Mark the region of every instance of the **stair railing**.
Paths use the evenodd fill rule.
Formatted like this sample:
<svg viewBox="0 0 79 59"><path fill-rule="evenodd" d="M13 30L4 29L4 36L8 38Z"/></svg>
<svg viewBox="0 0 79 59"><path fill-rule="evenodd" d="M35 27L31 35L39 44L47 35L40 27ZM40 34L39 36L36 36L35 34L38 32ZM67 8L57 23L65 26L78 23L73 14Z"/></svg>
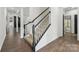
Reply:
<svg viewBox="0 0 79 59"><path fill-rule="evenodd" d="M39 24L41 24L42 21L43 23L43 21L46 17L50 15L51 12L50 11L39 21L35 24L34 24L36 20L48 10L49 10L49 7L47 8L41 13L32 21L27 23L28 24L24 24L24 37L25 35L25 30L27 29L25 29L27 25L31 24L32 22L33 26L32 24L32 29L33 41L32 46L32 50L35 51L35 47L39 42L40 40L43 36L47 30L50 26L51 25L50 22L43 32L39 38L39 39L36 43L35 33L37 32L35 31ZM49 19L48 21L50 21Z"/></svg>

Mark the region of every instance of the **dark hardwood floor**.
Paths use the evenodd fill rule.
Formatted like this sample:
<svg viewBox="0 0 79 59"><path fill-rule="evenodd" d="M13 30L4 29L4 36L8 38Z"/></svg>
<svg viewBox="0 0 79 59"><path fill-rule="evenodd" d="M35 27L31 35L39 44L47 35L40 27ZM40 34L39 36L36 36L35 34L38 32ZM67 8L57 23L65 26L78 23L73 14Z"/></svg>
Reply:
<svg viewBox="0 0 79 59"><path fill-rule="evenodd" d="M7 33L5 40L2 47L1 52L32 52L32 50L30 46L28 44L24 39L20 39L20 35L17 33Z"/></svg>
<svg viewBox="0 0 79 59"><path fill-rule="evenodd" d="M69 33L67 33L63 36L65 37L61 37L55 40L44 47L37 51L38 52L79 52L79 41L77 41L77 37L73 34ZM32 50L28 43L23 39L20 39L20 35L17 33L7 33L5 40L2 47L1 52L32 52Z"/></svg>
<svg viewBox="0 0 79 59"><path fill-rule="evenodd" d="M61 37L55 40L44 47L37 51L38 52L79 52L79 41L77 41L77 36L73 34L69 33L67 33L63 36L65 37Z"/></svg>

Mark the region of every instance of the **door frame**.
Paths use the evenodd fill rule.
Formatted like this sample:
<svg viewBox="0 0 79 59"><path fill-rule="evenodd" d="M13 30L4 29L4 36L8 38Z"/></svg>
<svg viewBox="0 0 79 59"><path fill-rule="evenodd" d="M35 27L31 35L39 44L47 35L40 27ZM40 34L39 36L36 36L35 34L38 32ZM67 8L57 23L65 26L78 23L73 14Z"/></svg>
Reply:
<svg viewBox="0 0 79 59"><path fill-rule="evenodd" d="M64 13L63 15L63 37L64 35Z"/></svg>
<svg viewBox="0 0 79 59"><path fill-rule="evenodd" d="M70 32L72 32L72 28L71 25L72 25L71 21L72 23L71 19L71 15L67 15L70 16L70 28ZM64 19L65 17L63 13L63 38L65 33L64 32Z"/></svg>
<svg viewBox="0 0 79 59"><path fill-rule="evenodd" d="M77 30L78 29L78 25L77 24L78 24L78 15L76 13L74 16L74 33L76 34L78 34L78 30ZM77 21L75 25L75 22L75 16L77 16ZM75 30L75 26L77 25L77 29L76 29L77 31L77 33L75 33L76 31Z"/></svg>

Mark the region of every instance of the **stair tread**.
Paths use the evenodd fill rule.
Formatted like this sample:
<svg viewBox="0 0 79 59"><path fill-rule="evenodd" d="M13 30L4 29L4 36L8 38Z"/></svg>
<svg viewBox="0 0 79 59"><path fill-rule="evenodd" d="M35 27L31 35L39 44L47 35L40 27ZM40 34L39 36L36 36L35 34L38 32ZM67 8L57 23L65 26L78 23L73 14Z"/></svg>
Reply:
<svg viewBox="0 0 79 59"><path fill-rule="evenodd" d="M32 36L31 34L28 35L23 38L32 46L33 41Z"/></svg>

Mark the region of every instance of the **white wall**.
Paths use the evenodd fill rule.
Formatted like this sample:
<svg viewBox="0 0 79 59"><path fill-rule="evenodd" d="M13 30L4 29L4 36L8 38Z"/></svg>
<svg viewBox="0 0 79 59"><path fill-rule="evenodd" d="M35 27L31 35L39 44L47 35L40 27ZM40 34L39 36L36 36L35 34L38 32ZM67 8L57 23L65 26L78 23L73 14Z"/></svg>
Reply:
<svg viewBox="0 0 79 59"><path fill-rule="evenodd" d="M74 15L77 14L78 16L78 27L77 31L78 29L77 40L79 40L79 7L78 9L70 11L65 14L70 15L71 15L72 23L72 33L74 33Z"/></svg>
<svg viewBox="0 0 79 59"><path fill-rule="evenodd" d="M21 21L20 26L21 24L20 30L21 30L20 34L20 38L23 38L24 34L24 24L23 20L24 22L23 17L23 8L21 8Z"/></svg>
<svg viewBox="0 0 79 59"><path fill-rule="evenodd" d="M26 24L30 21L31 21L38 16L41 12L47 8L48 7L23 7L25 8L21 8L21 28L20 26L21 31L20 36L21 34L21 38L23 38L24 28L24 24ZM28 24L30 25L26 26L26 31L30 33L32 33L32 24Z"/></svg>
<svg viewBox="0 0 79 59"><path fill-rule="evenodd" d="M62 32L63 28L63 24L62 26L63 22L63 9L62 8L52 7L51 10L51 26L50 27L40 41L36 47L36 51L43 47L49 43L53 41L57 38L63 35L63 30Z"/></svg>
<svg viewBox="0 0 79 59"><path fill-rule="evenodd" d="M6 12L4 8L0 7L0 51L1 49L1 48L5 39L6 33L6 19L5 14Z"/></svg>
<svg viewBox="0 0 79 59"><path fill-rule="evenodd" d="M22 21L26 24L28 21L28 19L27 19L29 16L29 8L31 7L24 7L23 10L23 20L25 21Z"/></svg>
<svg viewBox="0 0 79 59"><path fill-rule="evenodd" d="M78 29L77 39L79 42L79 7L78 10L78 28L77 31Z"/></svg>
<svg viewBox="0 0 79 59"><path fill-rule="evenodd" d="M28 22L34 20L40 13L44 11L47 7L30 7L29 10L29 17L27 19ZM32 23L27 26L27 31L30 33L32 33L32 26L33 24ZM34 23L34 24L38 22L38 21L42 19L43 16L44 18L45 14L44 14L37 19L36 20ZM47 13L47 12L46 11L46 13Z"/></svg>
<svg viewBox="0 0 79 59"><path fill-rule="evenodd" d="M77 14L78 16L78 24L76 25L78 25L77 29L78 27L77 32L78 32L77 36L77 40L79 40L79 7L78 9L70 11L65 14L70 15L71 15L72 25L72 33L74 33L74 15Z"/></svg>
<svg viewBox="0 0 79 59"><path fill-rule="evenodd" d="M32 20L37 17L40 13L46 9L48 7L30 7L29 11L30 9L29 17L30 15L30 20Z"/></svg>

